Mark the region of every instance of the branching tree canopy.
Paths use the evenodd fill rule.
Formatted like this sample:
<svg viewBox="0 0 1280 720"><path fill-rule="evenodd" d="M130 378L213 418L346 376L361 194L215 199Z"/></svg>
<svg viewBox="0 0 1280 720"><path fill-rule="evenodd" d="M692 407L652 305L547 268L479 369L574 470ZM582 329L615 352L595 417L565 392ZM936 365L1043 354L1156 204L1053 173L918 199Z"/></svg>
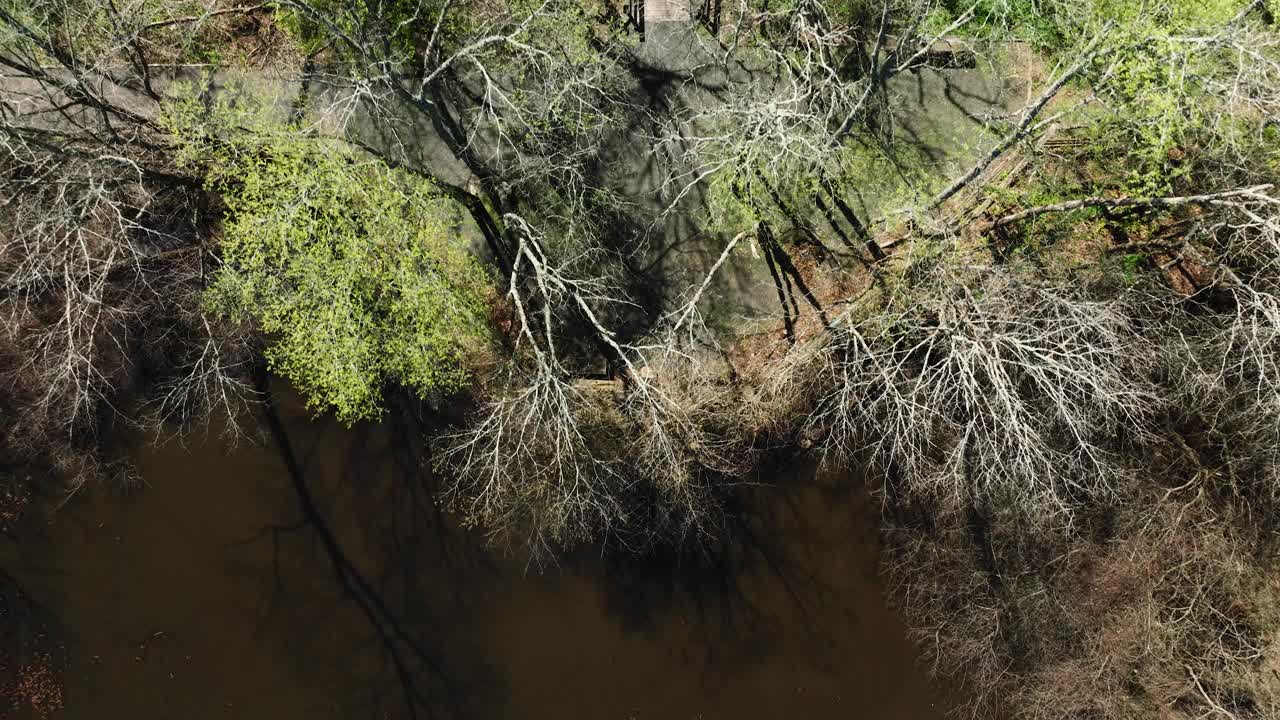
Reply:
<svg viewBox="0 0 1280 720"><path fill-rule="evenodd" d="M263 109L215 110L211 122L201 122L202 109L190 103L169 116L183 157L206 166L198 170L227 206L227 220L220 233L221 265L206 295L205 310L254 326L273 339L265 354L271 368L292 382L318 410L332 410L343 421L377 418L383 385L392 381L428 397L440 397L464 387L470 368L487 354L486 276L459 233L458 209L427 181L358 154L339 142L316 142L287 127L273 127L270 120L254 119Z"/></svg>

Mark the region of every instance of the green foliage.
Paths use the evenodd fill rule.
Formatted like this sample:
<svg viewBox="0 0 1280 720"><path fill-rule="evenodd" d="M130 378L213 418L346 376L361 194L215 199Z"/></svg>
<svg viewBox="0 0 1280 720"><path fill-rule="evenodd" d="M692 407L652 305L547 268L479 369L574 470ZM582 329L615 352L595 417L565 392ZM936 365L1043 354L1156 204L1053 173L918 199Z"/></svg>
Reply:
<svg viewBox="0 0 1280 720"><path fill-rule="evenodd" d="M488 331L484 298L488 281L454 228L458 221L455 208L428 183L358 154L342 143L306 137L293 128L275 126L258 110L221 106L214 128L200 121L190 105L178 104L168 120L182 142L184 162L203 164L209 187L221 195L228 208L221 240L222 265L206 295L207 309L238 321L254 323L273 340L265 355L272 369L296 384L314 410L330 409L344 422L377 417L384 383L399 382L425 396L455 392L468 381L467 354L484 348ZM215 135L218 126L235 128L223 138Z"/></svg>
<svg viewBox="0 0 1280 720"><path fill-rule="evenodd" d="M1051 60L1072 61L1078 52L1080 39L1091 37L1110 25L1103 52L1078 80L1098 94L1103 102L1082 117L1099 152L1113 158L1124 158L1124 191L1138 196L1172 193L1194 167L1181 159L1193 149L1201 160L1208 146L1227 147L1257 136L1256 118L1239 115L1237 108L1225 106L1221 94L1207 85L1214 82L1229 85L1241 59L1212 41L1250 4L1250 0L982 0L988 15L979 15L981 27L989 33L1035 41Z"/></svg>
<svg viewBox="0 0 1280 720"><path fill-rule="evenodd" d="M835 146L818 163L776 150L764 142L750 149L752 158L723 168L708 178L704 201L710 229L731 236L764 221L776 228L788 228L814 208L822 183L827 181L836 193L847 201L856 198L859 206L865 203L874 211L908 206L942 181L920 148L911 143L871 148L852 143Z"/></svg>
<svg viewBox="0 0 1280 720"><path fill-rule="evenodd" d="M32 53L46 62L54 62L40 46L47 44L64 52L81 67L137 62L139 48L144 48L149 62L219 63L225 38L212 36L207 22L165 22L180 17L200 17L208 12L207 4L198 0L140 0L115 6L93 0L59 0L55 2L32 2L28 0L0 0L0 7L33 34L27 35L8 23L0 23L0 48Z"/></svg>
<svg viewBox="0 0 1280 720"><path fill-rule="evenodd" d="M0 51L30 53L46 62L54 62L41 48L46 44L59 48L74 47L82 62L99 60L113 45L114 38L111 29L111 18L103 6L83 0L69 0L59 3L34 3L27 0L0 0L0 8L13 17L30 35L7 22L0 23Z"/></svg>
<svg viewBox="0 0 1280 720"><path fill-rule="evenodd" d="M1130 253L1125 255L1121 258L1122 264L1122 272L1126 282L1131 283L1135 281L1138 271L1148 259L1146 255L1141 253Z"/></svg>
<svg viewBox="0 0 1280 720"><path fill-rule="evenodd" d="M282 3L277 15L280 26L294 38L306 53L315 53L334 41L334 29L346 36L390 51L393 60L408 60L417 45L426 43L445 3L440 0L309 0L307 4L317 13L313 14L288 3ZM441 25L441 34L446 37L453 33L456 14L451 14Z"/></svg>
<svg viewBox="0 0 1280 720"><path fill-rule="evenodd" d="M1039 49L1054 52L1065 52L1077 49L1080 39L1109 20L1138 33L1175 34L1228 20L1251 0L976 0L944 0L930 15L929 26L940 29L970 8L974 8L974 19L967 31L981 37L998 40L1017 39L1031 43Z"/></svg>
<svg viewBox="0 0 1280 720"><path fill-rule="evenodd" d="M977 0L945 0L933 10L928 17L926 31L939 32L967 10L973 8L973 20L969 31L981 38L998 40L1007 39L1011 35L1017 39L1029 42L1039 48L1061 48L1068 42L1066 31L1060 19L1058 3L1053 0Z"/></svg>
<svg viewBox="0 0 1280 720"><path fill-rule="evenodd" d="M277 16L280 24L309 54L330 46L345 52L350 49L333 44L336 31L362 45L376 55L393 62L420 62L420 55L429 45L437 57L444 58L482 37L509 33L522 24L521 41L533 45L553 47L557 54L572 62L583 64L594 62L598 53L590 46L591 32L605 4L600 0L582 2L563 0L508 0L498 3L468 0L307 0L315 14L283 2ZM502 43L492 43L485 49L500 61L504 52L511 50ZM513 79L523 70L519 65L512 65ZM513 58L528 57L522 53L508 52Z"/></svg>

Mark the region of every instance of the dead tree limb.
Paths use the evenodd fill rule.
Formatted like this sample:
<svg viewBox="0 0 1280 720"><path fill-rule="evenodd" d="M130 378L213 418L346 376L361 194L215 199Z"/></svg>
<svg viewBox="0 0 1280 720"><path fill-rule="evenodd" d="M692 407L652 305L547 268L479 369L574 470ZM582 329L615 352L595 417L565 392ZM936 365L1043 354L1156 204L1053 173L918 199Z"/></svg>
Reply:
<svg viewBox="0 0 1280 720"><path fill-rule="evenodd" d="M1046 214L1064 212L1088 208L1102 208L1111 209L1132 207L1169 209L1188 205L1207 204L1237 198L1256 196L1271 190L1275 185L1269 183L1254 186L1198 195L1149 197L1145 198L1109 198L1096 196L1030 208L1003 216L978 225L978 233L985 233L997 228Z"/></svg>
<svg viewBox="0 0 1280 720"><path fill-rule="evenodd" d="M1109 25L1095 36L1075 64L1066 71L1044 90L1041 94L1024 112L1018 125L962 175L933 197L927 205L927 209L934 209L953 196L975 179L1000 156L1016 143L1032 134L1052 121L1052 117L1047 120L1035 122L1041 112L1069 81L1081 72L1097 55L1101 42L1108 35Z"/></svg>

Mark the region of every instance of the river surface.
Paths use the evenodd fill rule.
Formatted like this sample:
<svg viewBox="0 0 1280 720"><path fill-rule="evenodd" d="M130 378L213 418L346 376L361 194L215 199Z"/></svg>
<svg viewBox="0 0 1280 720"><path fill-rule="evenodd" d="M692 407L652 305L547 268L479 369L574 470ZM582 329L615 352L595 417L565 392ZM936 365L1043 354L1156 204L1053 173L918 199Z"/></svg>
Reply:
<svg viewBox="0 0 1280 720"><path fill-rule="evenodd" d="M285 409L286 425L306 477L310 514L272 444L248 441L231 450L215 437L144 448L136 454L139 476L133 489L85 488L21 543L0 546L0 560L58 620L67 660L64 718L115 720L234 718L245 720L436 717L554 720L845 718L935 720L943 714L897 618L887 609L876 567L875 510L850 480L796 463L754 491L756 507L735 532L748 538L718 552L632 559L585 549L548 567L531 566L520 556L487 550L476 535L457 528L432 504L419 468L397 466L399 441L385 428L343 429ZM405 708L406 692L422 700L416 715Z"/></svg>

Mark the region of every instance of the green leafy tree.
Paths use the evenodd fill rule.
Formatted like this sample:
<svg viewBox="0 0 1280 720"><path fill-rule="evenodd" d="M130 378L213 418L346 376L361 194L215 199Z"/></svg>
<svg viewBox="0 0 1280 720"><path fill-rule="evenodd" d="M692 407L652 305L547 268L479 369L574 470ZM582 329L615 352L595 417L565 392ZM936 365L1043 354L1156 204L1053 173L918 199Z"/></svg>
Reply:
<svg viewBox="0 0 1280 720"><path fill-rule="evenodd" d="M385 383L397 382L428 398L458 391L469 381L468 359L482 354L488 339L486 304L488 277L469 253L456 207L430 183L364 156L342 142L307 137L295 129L262 122L246 131L243 123L225 139L201 138L178 112L175 127L188 137L186 159L207 164L208 186L220 194L228 207L220 241L222 265L206 296L207 309L237 321L254 323L273 340L265 352L270 367L296 385L314 410L330 409L346 423L378 416ZM249 112L238 119L253 122Z"/></svg>

